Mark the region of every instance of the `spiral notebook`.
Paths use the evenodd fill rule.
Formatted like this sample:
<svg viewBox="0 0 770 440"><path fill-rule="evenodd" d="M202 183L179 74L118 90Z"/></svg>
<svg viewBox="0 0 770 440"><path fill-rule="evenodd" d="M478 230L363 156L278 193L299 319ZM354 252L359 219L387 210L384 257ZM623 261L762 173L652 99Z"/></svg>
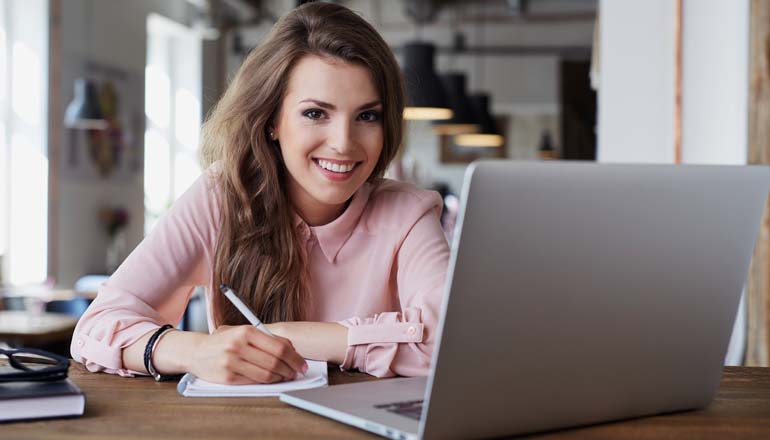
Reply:
<svg viewBox="0 0 770 440"><path fill-rule="evenodd" d="M208 382L189 373L183 376L176 389L180 395L187 397L253 397L276 396L283 392L328 386L327 362L321 361L307 360L309 368L304 376L292 381L270 384L234 385L225 385Z"/></svg>

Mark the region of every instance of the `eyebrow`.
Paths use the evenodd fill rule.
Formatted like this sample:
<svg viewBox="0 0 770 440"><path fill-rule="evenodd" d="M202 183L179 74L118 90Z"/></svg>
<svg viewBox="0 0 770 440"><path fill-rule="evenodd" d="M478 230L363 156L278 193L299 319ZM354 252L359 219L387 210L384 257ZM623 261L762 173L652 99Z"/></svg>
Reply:
<svg viewBox="0 0 770 440"><path fill-rule="evenodd" d="M333 104L315 99L304 99L298 103L303 103L308 102L313 103L317 105L322 108L333 110L337 108ZM364 104L358 107L357 110L362 110L372 108L376 106L381 104L381 100L376 100Z"/></svg>

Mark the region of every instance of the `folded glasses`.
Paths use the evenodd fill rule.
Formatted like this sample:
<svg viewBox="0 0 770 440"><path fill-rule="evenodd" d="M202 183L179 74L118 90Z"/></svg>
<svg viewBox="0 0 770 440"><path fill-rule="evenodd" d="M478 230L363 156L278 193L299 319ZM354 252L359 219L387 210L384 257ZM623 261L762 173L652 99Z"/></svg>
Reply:
<svg viewBox="0 0 770 440"><path fill-rule="evenodd" d="M67 378L67 373L69 365L69 359L40 349L24 348L20 349L0 349L0 383L7 382L38 381L52 381L61 380Z"/></svg>

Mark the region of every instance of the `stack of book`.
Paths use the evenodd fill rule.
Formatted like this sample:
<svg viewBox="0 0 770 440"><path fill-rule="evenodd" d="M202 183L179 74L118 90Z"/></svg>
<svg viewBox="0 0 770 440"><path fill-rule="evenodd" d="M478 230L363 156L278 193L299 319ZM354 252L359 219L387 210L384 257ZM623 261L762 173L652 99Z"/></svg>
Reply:
<svg viewBox="0 0 770 440"><path fill-rule="evenodd" d="M85 406L85 397L82 391L69 379L64 380L35 382L14 382L0 383L0 422L23 420L81 416L84 412Z"/></svg>

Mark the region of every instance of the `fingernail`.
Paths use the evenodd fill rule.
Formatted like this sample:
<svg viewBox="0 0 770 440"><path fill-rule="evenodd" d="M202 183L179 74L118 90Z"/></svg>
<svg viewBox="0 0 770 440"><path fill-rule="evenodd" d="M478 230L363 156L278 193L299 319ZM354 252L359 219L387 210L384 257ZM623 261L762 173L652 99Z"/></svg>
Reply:
<svg viewBox="0 0 770 440"><path fill-rule="evenodd" d="M303 373L307 373L307 372L309 368L308 364L306 363L304 363L302 369Z"/></svg>

